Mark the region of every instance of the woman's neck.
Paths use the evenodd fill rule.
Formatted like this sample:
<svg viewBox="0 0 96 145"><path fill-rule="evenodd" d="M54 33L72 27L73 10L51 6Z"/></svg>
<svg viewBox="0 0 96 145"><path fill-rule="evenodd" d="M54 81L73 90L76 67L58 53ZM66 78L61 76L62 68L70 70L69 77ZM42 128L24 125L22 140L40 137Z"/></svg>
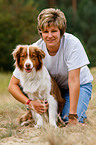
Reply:
<svg viewBox="0 0 96 145"><path fill-rule="evenodd" d="M53 56L56 55L57 51L58 52L60 46L60 42L58 45L59 46L49 47L45 46L47 47L47 52L48 50L49 55Z"/></svg>
<svg viewBox="0 0 96 145"><path fill-rule="evenodd" d="M59 50L55 51L49 51L47 48L49 55L53 56L56 55L56 54L58 51Z"/></svg>

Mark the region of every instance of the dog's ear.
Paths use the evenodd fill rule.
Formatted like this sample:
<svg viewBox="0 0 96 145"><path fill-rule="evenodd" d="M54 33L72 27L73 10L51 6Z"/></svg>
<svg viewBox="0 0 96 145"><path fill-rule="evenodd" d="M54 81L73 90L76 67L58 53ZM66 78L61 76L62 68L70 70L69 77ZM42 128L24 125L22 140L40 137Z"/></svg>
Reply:
<svg viewBox="0 0 96 145"><path fill-rule="evenodd" d="M37 51L37 52L41 59L44 59L45 58L45 54L43 50L38 48Z"/></svg>
<svg viewBox="0 0 96 145"><path fill-rule="evenodd" d="M23 48L22 49L22 45L17 45L16 48L12 53L14 60L16 60L19 56L20 58L20 52L21 52Z"/></svg>
<svg viewBox="0 0 96 145"><path fill-rule="evenodd" d="M15 61L14 65L17 66L15 65L19 66L20 58L20 54L23 48L22 45L17 45L16 48L12 53L13 57Z"/></svg>

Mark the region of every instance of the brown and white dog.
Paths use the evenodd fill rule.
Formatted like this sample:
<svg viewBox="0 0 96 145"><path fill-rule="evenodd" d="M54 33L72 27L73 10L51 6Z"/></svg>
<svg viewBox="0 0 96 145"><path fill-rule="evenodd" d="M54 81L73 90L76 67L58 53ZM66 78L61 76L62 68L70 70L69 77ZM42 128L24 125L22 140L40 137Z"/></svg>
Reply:
<svg viewBox="0 0 96 145"><path fill-rule="evenodd" d="M56 126L56 122L57 114L61 112L63 108L65 101L61 96L61 94L58 86L56 82L49 74L46 68L43 63L42 59L46 58L45 57L45 53L40 49L31 45L18 45L14 51L13 52L13 56L16 62L15 61L16 67L20 68L19 69L20 77L20 83L23 88L23 90L28 96L30 98L33 100L40 99L49 101L48 102L49 106L48 110L49 120L50 125L57 127ZM34 119L36 123L36 127L43 126L43 120L42 115L39 114L34 111L34 110L35 109L31 110L32 116Z"/></svg>

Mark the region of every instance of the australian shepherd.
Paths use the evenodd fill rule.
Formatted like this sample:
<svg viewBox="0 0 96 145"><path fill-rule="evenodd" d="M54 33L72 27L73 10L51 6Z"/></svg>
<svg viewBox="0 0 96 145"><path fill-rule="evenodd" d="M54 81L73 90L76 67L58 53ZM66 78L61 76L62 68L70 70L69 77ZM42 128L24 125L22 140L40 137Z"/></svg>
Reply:
<svg viewBox="0 0 96 145"><path fill-rule="evenodd" d="M16 67L20 68L19 69L20 75L20 85L22 86L23 90L28 96L31 100L37 100L35 99L45 100L49 103L48 110L49 121L50 125L57 127L56 126L56 122L57 114L61 112L63 108L65 101L61 96L61 94L58 86L56 82L50 75L43 63L43 59L45 58L45 54L40 48L30 45L18 45L14 51L13 52L13 56L15 60ZM43 125L43 119L42 115L38 114L34 109L32 111L31 109L32 116L34 119L36 123L36 127L44 126Z"/></svg>

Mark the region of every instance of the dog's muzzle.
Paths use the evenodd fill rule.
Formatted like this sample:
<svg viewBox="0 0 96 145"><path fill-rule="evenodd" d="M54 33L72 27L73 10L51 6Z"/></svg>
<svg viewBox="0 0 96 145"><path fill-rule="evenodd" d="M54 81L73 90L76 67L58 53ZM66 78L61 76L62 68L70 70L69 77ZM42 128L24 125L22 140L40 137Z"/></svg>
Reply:
<svg viewBox="0 0 96 145"><path fill-rule="evenodd" d="M28 74L29 73L31 72L33 68L33 64L29 58L28 61L27 59L24 65L24 68Z"/></svg>

